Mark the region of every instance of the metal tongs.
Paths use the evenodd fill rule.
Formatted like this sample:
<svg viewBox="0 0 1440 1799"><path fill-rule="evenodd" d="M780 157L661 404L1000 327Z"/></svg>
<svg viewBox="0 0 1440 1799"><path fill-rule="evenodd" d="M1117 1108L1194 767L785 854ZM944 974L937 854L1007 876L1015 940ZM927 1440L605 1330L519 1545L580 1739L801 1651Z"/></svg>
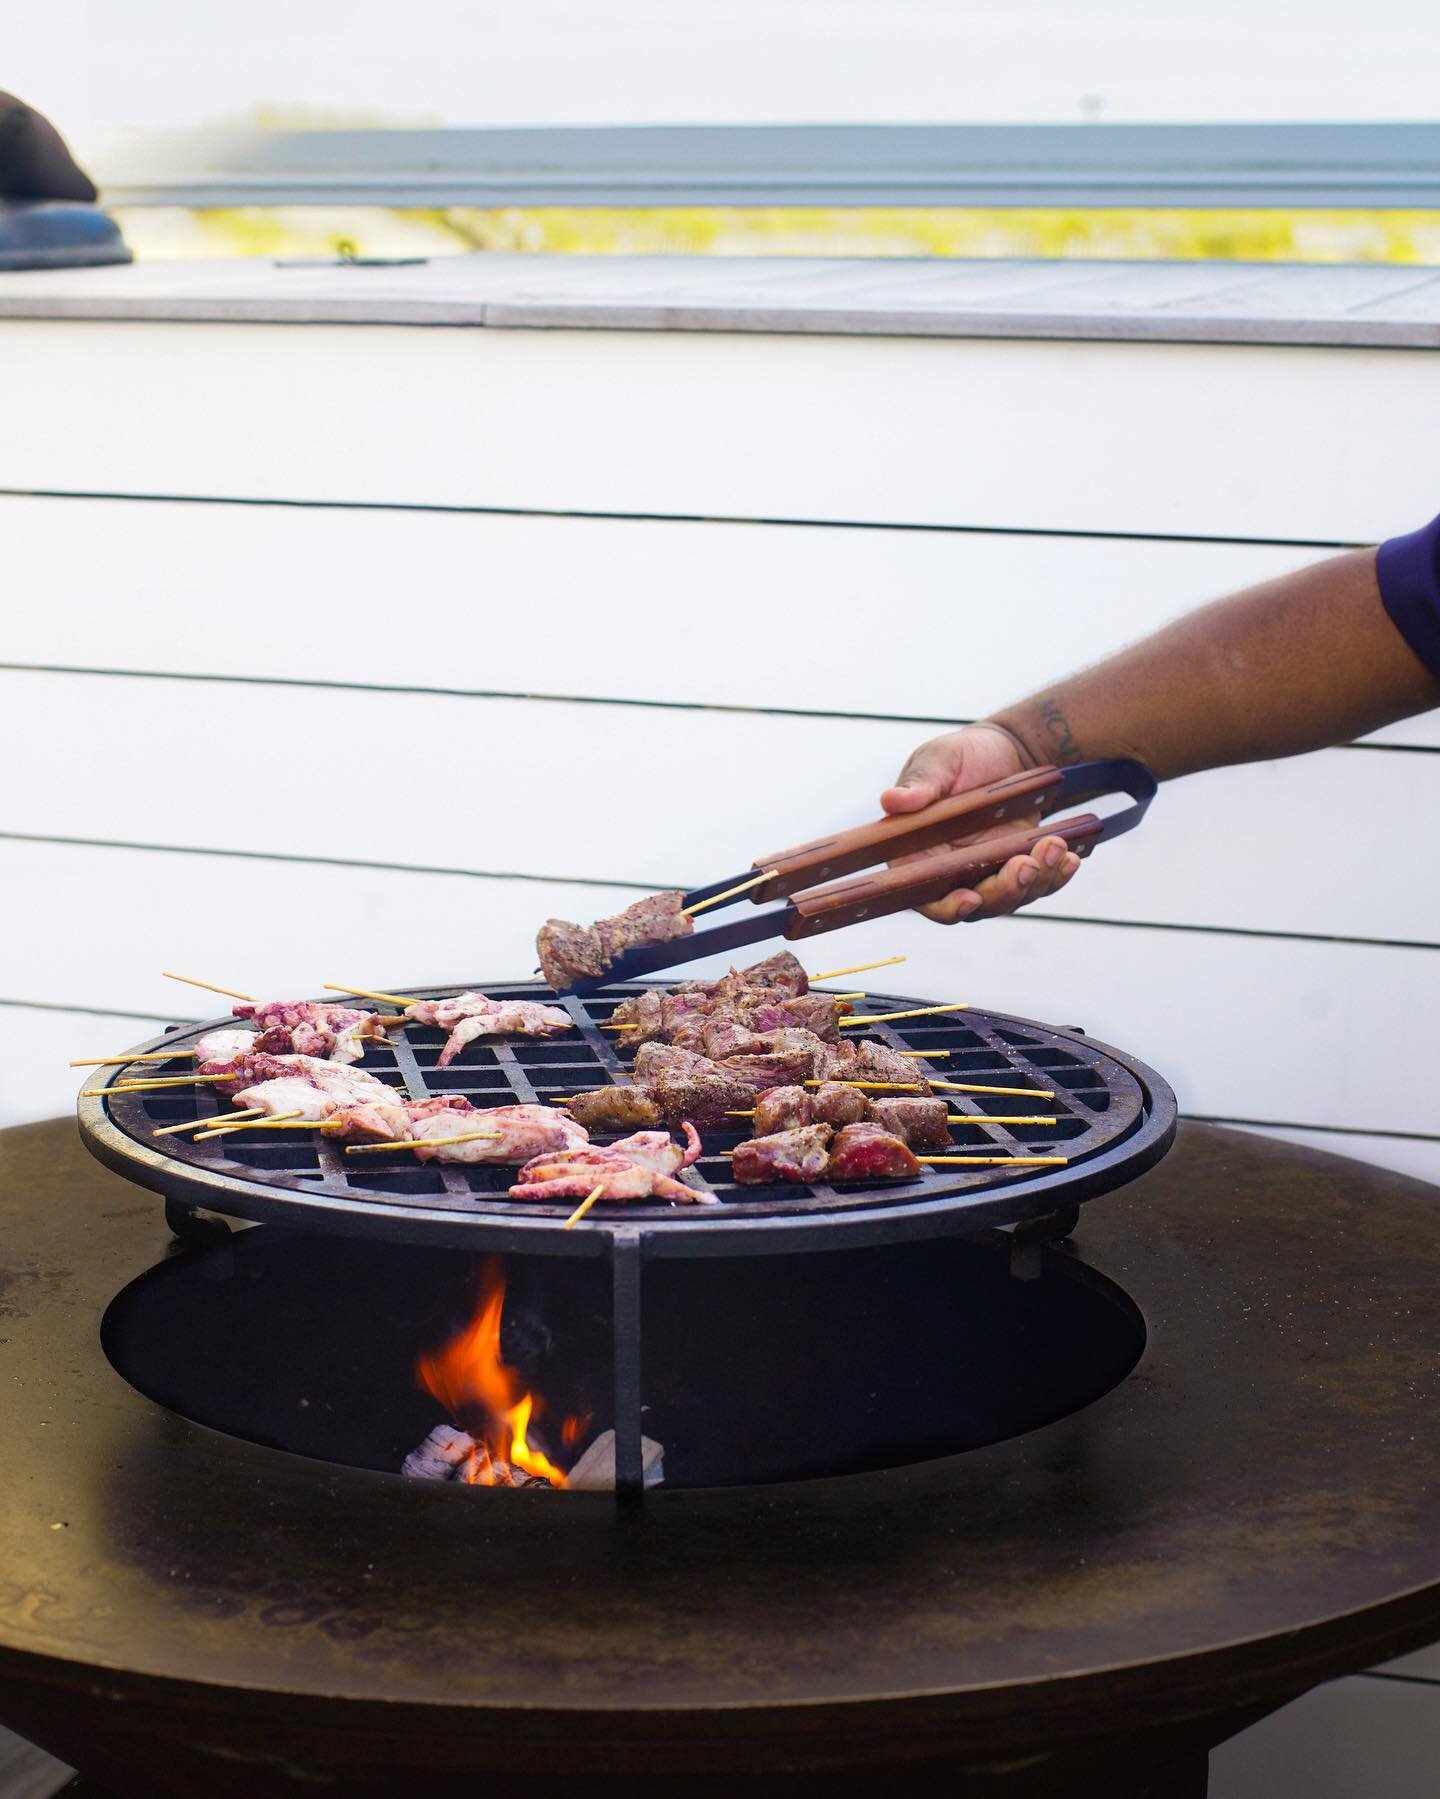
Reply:
<svg viewBox="0 0 1440 1799"><path fill-rule="evenodd" d="M1140 762L1116 757L1062 768L1046 765L939 802L917 813L882 819L754 860L751 868L685 894L686 908L712 900L723 906L747 900L764 908L678 939L623 951L601 977L577 981L569 991L582 994L772 937L795 940L931 903L958 887L970 887L1050 836L1059 836L1079 855L1138 826L1156 792L1156 779ZM1021 813L1123 793L1134 803L1105 817L1088 812L1032 829L998 831L954 849L849 879L838 878L999 825Z"/></svg>

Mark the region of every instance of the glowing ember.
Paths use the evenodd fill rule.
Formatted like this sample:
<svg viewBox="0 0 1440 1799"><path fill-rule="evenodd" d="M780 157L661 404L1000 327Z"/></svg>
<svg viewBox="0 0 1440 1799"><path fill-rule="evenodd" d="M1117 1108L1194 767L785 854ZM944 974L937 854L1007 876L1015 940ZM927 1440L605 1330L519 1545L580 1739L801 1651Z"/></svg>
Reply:
<svg viewBox="0 0 1440 1799"><path fill-rule="evenodd" d="M503 1258L490 1255L483 1263L476 1314L442 1350L420 1355L415 1369L420 1384L445 1406L452 1420L463 1425L477 1440L477 1447L460 1468L455 1478L468 1484L517 1485L515 1472L542 1478L557 1488L567 1486L567 1475L529 1440L532 1420L544 1415L544 1399L525 1388L520 1374L501 1357L501 1328L506 1286ZM571 1449L583 1435L588 1418L565 1418L560 1428L561 1441Z"/></svg>

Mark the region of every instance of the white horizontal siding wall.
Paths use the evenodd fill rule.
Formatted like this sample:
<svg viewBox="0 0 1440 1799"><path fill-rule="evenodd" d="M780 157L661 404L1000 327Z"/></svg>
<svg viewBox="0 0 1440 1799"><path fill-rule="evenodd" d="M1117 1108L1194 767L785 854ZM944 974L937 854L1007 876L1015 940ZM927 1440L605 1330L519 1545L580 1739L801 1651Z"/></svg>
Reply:
<svg viewBox="0 0 1440 1799"><path fill-rule="evenodd" d="M408 328L0 322L6 425L0 443L0 541L7 594L0 658L0 891L0 1115L10 1119L66 1110L75 1086L63 1054L101 1053L203 1007L157 972L175 966L248 990L313 991L326 979L385 985L524 974L540 917L596 915L651 885L708 878L828 825L864 819L909 746L947 721L973 717L1217 594L1417 522L1440 505L1440 362L1424 352ZM1299 762L1194 778L1163 792L1143 832L1103 851L1056 905L1016 920L945 933L910 917L853 930L819 962L906 950L895 987L1081 1025L1156 1064L1196 1115L1233 1119L1440 1179L1427 1020L1440 996L1429 830L1440 796L1440 722L1431 717ZM353 748L364 781L334 780L339 747Z"/></svg>

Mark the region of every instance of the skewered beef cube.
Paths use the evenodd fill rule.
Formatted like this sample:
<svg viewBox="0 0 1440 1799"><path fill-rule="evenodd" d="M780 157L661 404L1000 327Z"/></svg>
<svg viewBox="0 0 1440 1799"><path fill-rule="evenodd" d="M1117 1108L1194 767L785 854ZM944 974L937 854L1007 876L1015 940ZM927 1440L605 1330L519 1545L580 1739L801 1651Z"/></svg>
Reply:
<svg viewBox="0 0 1440 1799"><path fill-rule="evenodd" d="M668 1073L690 1075L705 1075L718 1076L724 1073L710 1058L679 1046L652 1042L642 1045L635 1059L634 1069L637 1082L651 1082Z"/></svg>
<svg viewBox="0 0 1440 1799"><path fill-rule="evenodd" d="M601 943L607 965L627 949L663 943L691 934L695 928L693 919L683 911L686 896L680 891L669 891L643 897L615 915L599 920L593 928Z"/></svg>
<svg viewBox="0 0 1440 1799"><path fill-rule="evenodd" d="M723 1059L719 1065L723 1071L758 1091L793 1084L810 1078L811 1058L791 1054L742 1054Z"/></svg>
<svg viewBox="0 0 1440 1799"><path fill-rule="evenodd" d="M755 1102L754 1136L765 1137L815 1123L812 1096L802 1086L790 1085L775 1088L757 1095Z"/></svg>
<svg viewBox="0 0 1440 1799"><path fill-rule="evenodd" d="M779 951L741 971L743 977L751 986L761 986L785 991L792 995L803 995L809 991L808 976L799 959L790 951Z"/></svg>
<svg viewBox="0 0 1440 1799"><path fill-rule="evenodd" d="M863 1090L828 1081L815 1090L811 1101L813 1116L817 1122L825 1122L838 1128L863 1121L867 1116L867 1102Z"/></svg>
<svg viewBox="0 0 1440 1799"><path fill-rule="evenodd" d="M734 1128L734 1121L728 1117L729 1112L749 1109L754 1097L753 1090L739 1081L723 1076L674 1072L662 1075L649 1089L666 1124L677 1126L687 1120L702 1128Z"/></svg>
<svg viewBox="0 0 1440 1799"><path fill-rule="evenodd" d="M568 921L551 918L544 923L537 934L536 947L542 974L549 985L557 991L568 988L580 979L597 977L603 974L606 965L603 947L597 934L591 929Z"/></svg>
<svg viewBox="0 0 1440 1799"><path fill-rule="evenodd" d="M953 1147L948 1125L949 1105L943 1098L905 1097L883 1098L878 1096L869 1103L869 1118L902 1139L911 1149L945 1150ZM840 1089L855 1093L856 1089Z"/></svg>
<svg viewBox="0 0 1440 1799"><path fill-rule="evenodd" d="M802 1184L823 1178L827 1167L827 1146L832 1134L829 1125L813 1124L753 1139L736 1146L732 1161L733 1179L744 1184L790 1183Z"/></svg>
<svg viewBox="0 0 1440 1799"><path fill-rule="evenodd" d="M830 1181L873 1181L916 1177L920 1171L920 1165L904 1141L878 1124L864 1122L847 1125L835 1137L826 1172Z"/></svg>
<svg viewBox="0 0 1440 1799"><path fill-rule="evenodd" d="M854 1073L846 1078L917 1084L928 1093L924 1065L903 1056L883 1043L865 1040L855 1046Z"/></svg>
<svg viewBox="0 0 1440 1799"><path fill-rule="evenodd" d="M565 1108L570 1117L591 1131L629 1131L659 1126L663 1121L661 1108L650 1089L638 1086L613 1086L573 1096Z"/></svg>
<svg viewBox="0 0 1440 1799"><path fill-rule="evenodd" d="M799 997L783 998L768 996L753 999L743 1007L747 1020L757 1032L766 1032L781 1028L803 1028L828 1041L836 1041L838 1037L838 1020L850 1008L847 1001L843 1005L832 996L810 992Z"/></svg>

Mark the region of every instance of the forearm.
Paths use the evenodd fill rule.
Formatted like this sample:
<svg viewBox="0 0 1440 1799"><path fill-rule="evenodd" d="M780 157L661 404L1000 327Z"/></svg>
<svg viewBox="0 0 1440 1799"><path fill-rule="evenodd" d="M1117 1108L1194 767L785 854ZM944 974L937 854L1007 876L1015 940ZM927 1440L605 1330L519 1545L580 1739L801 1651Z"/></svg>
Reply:
<svg viewBox="0 0 1440 1799"><path fill-rule="evenodd" d="M1440 683L1410 649L1381 605L1373 550L1345 554L1203 607L1116 655L993 715L1037 762L1071 763L1107 755L1132 755L1163 779L1228 764L1287 756L1345 741L1440 704Z"/></svg>

